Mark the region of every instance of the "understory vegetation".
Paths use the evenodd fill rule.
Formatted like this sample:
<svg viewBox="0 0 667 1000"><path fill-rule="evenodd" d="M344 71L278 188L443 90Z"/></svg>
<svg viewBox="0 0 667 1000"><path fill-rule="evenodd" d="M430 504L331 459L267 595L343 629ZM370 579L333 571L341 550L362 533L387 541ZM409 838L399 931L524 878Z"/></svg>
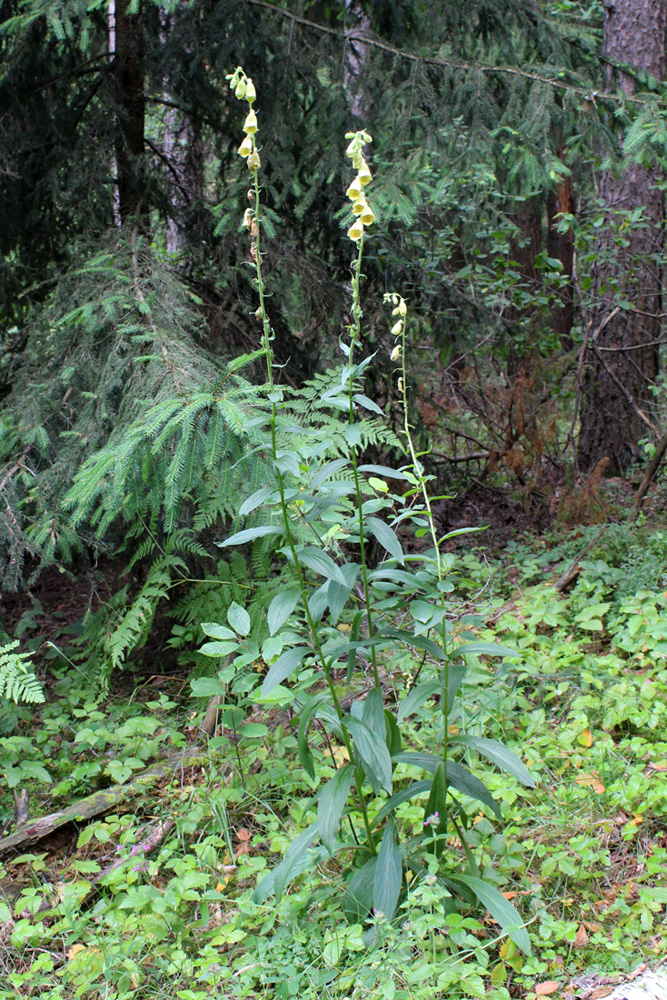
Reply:
<svg viewBox="0 0 667 1000"><path fill-rule="evenodd" d="M327 7L244 0L184 6L115 3L110 10L30 2L0 13L0 102L7 97L7 137L1 137L0 334L0 998L139 1000L516 998L572 995L627 980L664 959L667 942L667 558L662 303L665 74L646 46L622 63L607 8L479 3L470 24L456 3L430 14L424 5L346 3L340 17ZM447 41L431 49L431 16ZM254 81L236 61L242 51L253 65ZM658 20L667 43L667 6Z"/></svg>

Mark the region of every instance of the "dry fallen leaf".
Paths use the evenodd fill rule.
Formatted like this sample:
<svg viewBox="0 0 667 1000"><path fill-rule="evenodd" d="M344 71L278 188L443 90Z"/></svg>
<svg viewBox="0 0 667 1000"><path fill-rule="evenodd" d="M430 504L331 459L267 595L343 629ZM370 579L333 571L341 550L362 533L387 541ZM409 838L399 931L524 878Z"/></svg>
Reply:
<svg viewBox="0 0 667 1000"><path fill-rule="evenodd" d="M246 854L250 856L251 850L250 841L252 836L251 832L245 828L239 828L237 831L237 838L239 842L236 851L237 856Z"/></svg>
<svg viewBox="0 0 667 1000"><path fill-rule="evenodd" d="M591 788L597 796L605 792L605 787L600 780L596 771L591 774L582 774L575 779L576 783L583 787Z"/></svg>
<svg viewBox="0 0 667 1000"><path fill-rule="evenodd" d="M583 947L587 944L588 940L588 933L584 924L581 924L578 929L576 933L573 945L575 948L579 948Z"/></svg>
<svg viewBox="0 0 667 1000"><path fill-rule="evenodd" d="M577 737L577 739L580 745L584 747L589 748L592 746L593 740L592 734L590 730L586 729Z"/></svg>
<svg viewBox="0 0 667 1000"><path fill-rule="evenodd" d="M547 996L557 992L560 987L559 983L555 981L548 981L536 984L534 992L535 992L536 996Z"/></svg>

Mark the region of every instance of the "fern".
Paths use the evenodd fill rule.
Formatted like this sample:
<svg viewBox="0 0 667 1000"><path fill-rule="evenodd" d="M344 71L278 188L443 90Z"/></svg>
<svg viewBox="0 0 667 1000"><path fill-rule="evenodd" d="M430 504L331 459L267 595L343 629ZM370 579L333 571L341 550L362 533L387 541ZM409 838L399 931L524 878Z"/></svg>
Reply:
<svg viewBox="0 0 667 1000"><path fill-rule="evenodd" d="M19 646L19 641L15 640L0 646L0 697L13 701L34 704L44 703L45 697L41 686L33 673L34 668L29 653L16 652Z"/></svg>

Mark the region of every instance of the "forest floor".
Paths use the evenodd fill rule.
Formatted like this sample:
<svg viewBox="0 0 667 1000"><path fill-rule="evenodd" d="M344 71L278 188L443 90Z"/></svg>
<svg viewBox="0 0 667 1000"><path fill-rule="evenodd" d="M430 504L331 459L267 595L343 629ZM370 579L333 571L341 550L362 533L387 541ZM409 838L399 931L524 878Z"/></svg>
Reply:
<svg viewBox="0 0 667 1000"><path fill-rule="evenodd" d="M252 899L254 887L315 816L317 786L298 763L296 730L286 706L256 706L242 727L218 725L210 737L201 733L206 704L192 696L189 673L152 647L100 694L61 660L51 662L46 705L21 721L19 737L4 738L31 798L25 839L4 852L0 884L0 998L124 998L341 997L553 997L595 1000L667 957L667 530L655 505L650 526L610 525L595 543L600 525L526 533L520 519L511 524L509 497L487 537L474 536L455 550L451 617L475 614L477 636L517 649L517 660L499 665L477 657L466 680L458 725L502 741L525 761L537 786L530 789L480 759L474 766L502 811L502 820L472 804L466 840L480 871L517 907L530 934L532 954L523 954L483 908L455 913L438 883L408 892L398 921L381 923L371 946L364 925L345 919L340 863L333 858L304 873L278 901ZM52 570L34 590L32 605L9 604L5 611L37 647L47 639L64 650L86 605L104 599L105 573L78 581ZM409 721L411 748L427 751L438 742L437 714L429 701ZM389 699L399 702L413 679L417 661L405 654L383 663ZM325 776L341 761L341 750L316 733L312 749ZM15 796L6 789L0 798L5 837L14 831ZM553 585L593 541L567 591L559 593ZM62 813L69 806L68 823L29 832L38 817ZM400 817L405 830L421 825L422 811L408 800ZM485 519L479 494L460 515L480 524ZM452 835L446 848L453 863L465 859L462 841ZM100 809L89 798L99 788L117 796Z"/></svg>

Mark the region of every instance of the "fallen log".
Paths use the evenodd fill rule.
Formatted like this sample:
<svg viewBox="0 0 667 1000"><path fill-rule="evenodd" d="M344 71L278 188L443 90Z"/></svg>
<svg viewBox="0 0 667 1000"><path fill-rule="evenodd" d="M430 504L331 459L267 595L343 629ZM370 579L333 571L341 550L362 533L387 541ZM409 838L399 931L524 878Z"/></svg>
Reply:
<svg viewBox="0 0 667 1000"><path fill-rule="evenodd" d="M119 784L97 791L60 811L23 823L11 834L0 840L0 855L12 849L17 849L31 845L48 836L69 822L91 819L106 812L138 794L144 793L147 789L161 779L170 777L182 767L204 765L210 763L210 755L199 746L193 746L184 751L170 755L161 762L152 766L141 772L125 784Z"/></svg>

